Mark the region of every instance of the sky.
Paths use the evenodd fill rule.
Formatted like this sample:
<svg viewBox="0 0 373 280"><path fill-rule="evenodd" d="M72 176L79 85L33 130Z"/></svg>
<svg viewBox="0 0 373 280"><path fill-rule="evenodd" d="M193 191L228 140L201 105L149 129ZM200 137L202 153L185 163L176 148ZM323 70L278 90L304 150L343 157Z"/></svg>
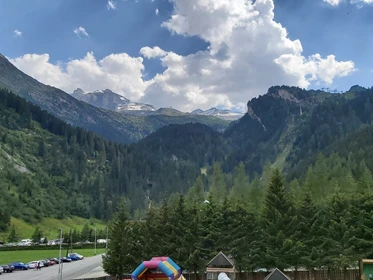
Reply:
<svg viewBox="0 0 373 280"><path fill-rule="evenodd" d="M234 111L246 111L246 102L253 98L266 93L269 87L277 85L297 86L308 89L328 88L344 91L357 84L370 88L373 75L373 0L109 0L14 0L0 2L0 52L21 70L43 83L57 87L69 93L78 88L88 91L110 89L133 101L149 103L157 107L171 107L184 111L214 107L230 109Z"/></svg>

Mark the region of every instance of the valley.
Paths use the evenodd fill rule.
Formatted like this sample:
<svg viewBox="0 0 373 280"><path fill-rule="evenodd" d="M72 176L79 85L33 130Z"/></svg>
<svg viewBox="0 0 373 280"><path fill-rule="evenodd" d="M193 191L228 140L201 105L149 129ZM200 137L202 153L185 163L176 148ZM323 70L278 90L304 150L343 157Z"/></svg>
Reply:
<svg viewBox="0 0 373 280"><path fill-rule="evenodd" d="M363 213L357 222L365 228L370 222L370 201L373 185L373 160L371 140L373 136L373 89L354 86L347 92L339 94L275 85L265 94L249 101L247 113L241 118L230 122L225 129L214 126L196 122L191 114L181 114L171 109L161 109L161 113L142 117L160 121L158 129L134 143L122 143L109 140L86 128L75 127L27 100L6 89L0 89L0 210L0 237L9 242L25 237L44 235L48 239L56 238L59 227L64 229L64 240L93 240L93 228L98 229L98 236L104 237L107 224L112 239L109 250L116 253L118 244L124 245L131 254L125 261L124 271L131 271L139 261L148 256L178 252L179 247L196 253L184 257L175 253L169 254L191 270L197 272L203 269L201 260L207 260L219 251L230 252L243 269L251 270L255 267L286 267L297 264L298 252L308 257L300 262L310 267L326 265L333 269L354 265L355 258L372 256L366 246L372 241L359 229L345 230L344 225L353 226L355 213ZM350 235L336 252L330 244L339 244L344 232ZM104 269L111 274L116 273L111 264L104 261ZM146 251L138 252L137 242L145 243ZM264 245L271 249L271 253L258 253ZM236 229L231 239L226 238L230 229ZM286 253L290 245L297 248L296 252ZM282 214L275 219L272 214L273 209ZM283 225L292 225L297 229L295 233ZM170 115L175 123L165 124ZM340 258L340 250L345 252L347 258ZM244 239L249 248L239 243ZM309 241L311 236L317 236L317 240ZM126 240L121 239L125 231ZM171 245L167 238L173 238Z"/></svg>

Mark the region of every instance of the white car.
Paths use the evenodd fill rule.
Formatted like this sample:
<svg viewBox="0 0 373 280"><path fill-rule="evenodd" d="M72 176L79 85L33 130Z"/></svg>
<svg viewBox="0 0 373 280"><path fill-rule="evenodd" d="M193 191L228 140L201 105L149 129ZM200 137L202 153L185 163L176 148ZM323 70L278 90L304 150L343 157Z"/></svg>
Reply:
<svg viewBox="0 0 373 280"><path fill-rule="evenodd" d="M0 276L4 271L4 270L2 266L0 266Z"/></svg>
<svg viewBox="0 0 373 280"><path fill-rule="evenodd" d="M38 263L39 262L40 262L40 267L43 267L44 265L44 263L42 261L33 261L26 264L27 265L29 269L35 269L37 267Z"/></svg>
<svg viewBox="0 0 373 280"><path fill-rule="evenodd" d="M26 264L27 265L29 269L33 269L36 268L37 264L37 262L35 261L33 261Z"/></svg>

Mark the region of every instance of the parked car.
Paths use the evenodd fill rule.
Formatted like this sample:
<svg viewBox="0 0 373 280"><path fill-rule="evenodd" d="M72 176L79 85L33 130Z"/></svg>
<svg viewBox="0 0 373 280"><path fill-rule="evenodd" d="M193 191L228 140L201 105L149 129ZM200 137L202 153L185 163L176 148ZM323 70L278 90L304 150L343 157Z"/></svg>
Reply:
<svg viewBox="0 0 373 280"><path fill-rule="evenodd" d="M10 273L14 271L14 267L12 265L8 265L2 264L0 265L3 269L4 273Z"/></svg>
<svg viewBox="0 0 373 280"><path fill-rule="evenodd" d="M43 265L43 266L48 267L51 265L50 261L48 260L41 260L41 261Z"/></svg>
<svg viewBox="0 0 373 280"><path fill-rule="evenodd" d="M28 266L25 264L21 262L12 262L14 263L9 264L13 266L15 270L28 270Z"/></svg>
<svg viewBox="0 0 373 280"><path fill-rule="evenodd" d="M72 260L73 261L77 261L81 259L76 255L74 254L68 254L67 257L68 258Z"/></svg>
<svg viewBox="0 0 373 280"><path fill-rule="evenodd" d="M37 267L37 262L35 261L33 261L26 264L27 265L29 269L35 269L36 265Z"/></svg>
<svg viewBox="0 0 373 280"><path fill-rule="evenodd" d="M48 259L52 262L54 262L56 264L57 264L61 261L58 260L58 258L52 258Z"/></svg>
<svg viewBox="0 0 373 280"><path fill-rule="evenodd" d="M62 260L62 262L72 262L72 259L70 258L65 257L61 258Z"/></svg>
<svg viewBox="0 0 373 280"><path fill-rule="evenodd" d="M4 272L3 268L4 267L0 266L0 275Z"/></svg>
<svg viewBox="0 0 373 280"><path fill-rule="evenodd" d="M75 258L79 258L77 259L80 260L84 259L84 256L81 255L77 253L71 253L66 256L69 258L73 258L71 259Z"/></svg>

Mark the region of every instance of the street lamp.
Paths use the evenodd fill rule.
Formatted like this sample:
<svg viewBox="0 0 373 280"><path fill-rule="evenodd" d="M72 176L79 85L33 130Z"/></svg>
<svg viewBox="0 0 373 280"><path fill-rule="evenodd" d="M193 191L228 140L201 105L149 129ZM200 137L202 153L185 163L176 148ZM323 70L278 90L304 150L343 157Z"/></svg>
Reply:
<svg viewBox="0 0 373 280"><path fill-rule="evenodd" d="M59 242L60 240L59 256L59 265L58 276L58 280L62 280L62 230L60 227L59 231L60 229L60 237Z"/></svg>
<svg viewBox="0 0 373 280"><path fill-rule="evenodd" d="M97 242L96 231L96 227L95 229L95 248L94 255L96 255L97 249Z"/></svg>
<svg viewBox="0 0 373 280"><path fill-rule="evenodd" d="M108 253L108 226L106 226L106 257Z"/></svg>

